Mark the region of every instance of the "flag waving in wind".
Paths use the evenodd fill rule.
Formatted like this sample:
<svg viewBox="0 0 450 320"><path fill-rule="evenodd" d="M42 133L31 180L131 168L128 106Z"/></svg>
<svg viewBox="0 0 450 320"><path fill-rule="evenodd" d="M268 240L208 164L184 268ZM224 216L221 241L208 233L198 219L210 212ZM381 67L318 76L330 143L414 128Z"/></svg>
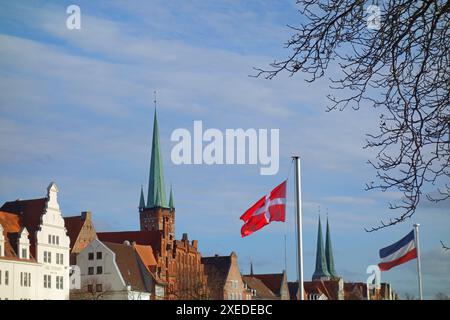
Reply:
<svg viewBox="0 0 450 320"><path fill-rule="evenodd" d="M381 271L386 271L396 266L417 258L417 252L414 229L403 238L397 242L389 246L384 248L379 251L381 261L378 265Z"/></svg>
<svg viewBox="0 0 450 320"><path fill-rule="evenodd" d="M278 221L285 222L286 189L287 180L276 187L268 194L259 200L239 218L245 222L241 229L241 233L242 237L247 236L269 224L271 221Z"/></svg>

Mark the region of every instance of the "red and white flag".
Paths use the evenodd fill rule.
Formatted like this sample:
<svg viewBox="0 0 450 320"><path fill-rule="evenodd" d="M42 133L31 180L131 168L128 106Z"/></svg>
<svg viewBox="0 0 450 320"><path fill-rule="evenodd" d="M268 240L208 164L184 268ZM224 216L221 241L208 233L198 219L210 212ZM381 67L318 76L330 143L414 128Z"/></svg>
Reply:
<svg viewBox="0 0 450 320"><path fill-rule="evenodd" d="M269 224L271 221L278 221L285 222L286 190L286 186L287 180L276 187L268 194L259 200L239 218L245 222L241 229L241 233L242 237L247 236Z"/></svg>

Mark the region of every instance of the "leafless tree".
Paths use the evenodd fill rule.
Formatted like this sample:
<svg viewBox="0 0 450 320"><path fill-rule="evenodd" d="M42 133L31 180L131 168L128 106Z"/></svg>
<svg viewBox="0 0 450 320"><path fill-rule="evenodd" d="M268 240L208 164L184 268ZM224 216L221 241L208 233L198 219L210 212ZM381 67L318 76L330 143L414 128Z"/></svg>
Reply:
<svg viewBox="0 0 450 320"><path fill-rule="evenodd" d="M446 251L450 250L450 247L446 246L443 241L440 241L443 249Z"/></svg>
<svg viewBox="0 0 450 320"><path fill-rule="evenodd" d="M404 298L405 296L405 300L417 300L415 296L409 293L405 293Z"/></svg>
<svg viewBox="0 0 450 320"><path fill-rule="evenodd" d="M71 294L74 299L81 300L101 300L106 295L111 292L111 288L109 284L102 283L100 278L95 277L91 277L86 280L81 284L81 288L77 290L72 290Z"/></svg>
<svg viewBox="0 0 450 320"><path fill-rule="evenodd" d="M289 26L295 33L285 45L291 51L287 58L272 63L268 69L255 68L257 77L274 78L282 71L293 75L298 72L304 75L306 81L311 82L325 75L331 62L340 67L341 73L331 79L328 110L342 110L348 107L357 109L366 104L373 106L380 113L378 133L367 134L366 148L373 148L377 150L376 160L368 162L377 170L377 182L372 181L365 186L367 190L398 190L404 195L398 202L389 203L389 209L399 209L397 216L365 230L370 232L399 223L412 216L422 198L435 202L450 199L450 110L449 106L450 84L450 13L450 0L411 1L407 0L390 0L380 1L378 6L379 12L369 6L379 1L345 0L299 0L300 13L304 22L299 26ZM369 19L373 24L374 28L368 28ZM424 189L436 190L432 194Z"/></svg>
<svg viewBox="0 0 450 320"><path fill-rule="evenodd" d="M188 265L179 264L177 267L176 276L176 285L171 293L176 299L181 300L206 300L210 299L209 291L208 291L206 283L206 277L202 271L196 264Z"/></svg>
<svg viewBox="0 0 450 320"><path fill-rule="evenodd" d="M448 296L448 295L441 292L437 293L435 296L435 300L450 300L450 296Z"/></svg>

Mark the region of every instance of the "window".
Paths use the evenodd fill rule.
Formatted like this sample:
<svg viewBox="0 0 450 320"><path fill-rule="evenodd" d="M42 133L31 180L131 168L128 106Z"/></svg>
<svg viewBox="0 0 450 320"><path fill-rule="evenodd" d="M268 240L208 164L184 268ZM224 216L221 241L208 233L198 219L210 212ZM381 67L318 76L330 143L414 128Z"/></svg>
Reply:
<svg viewBox="0 0 450 320"><path fill-rule="evenodd" d="M56 264L58 264L62 265L63 263L63 254L57 253L56 254Z"/></svg>
<svg viewBox="0 0 450 320"><path fill-rule="evenodd" d="M92 252L91 251L88 255L88 260L94 260L94 253Z"/></svg>
<svg viewBox="0 0 450 320"><path fill-rule="evenodd" d="M89 284L88 287L88 292L92 293L93 291L93 285Z"/></svg>
<svg viewBox="0 0 450 320"><path fill-rule="evenodd" d="M44 262L46 263L48 260L47 255L47 251L44 251Z"/></svg>
<svg viewBox="0 0 450 320"><path fill-rule="evenodd" d="M48 244L51 244L52 243L52 239L51 235L48 235Z"/></svg>
<svg viewBox="0 0 450 320"><path fill-rule="evenodd" d="M96 291L98 292L102 292L102 284L96 284Z"/></svg>
<svg viewBox="0 0 450 320"><path fill-rule="evenodd" d="M22 259L27 259L28 258L27 255L27 249L26 248L22 248Z"/></svg>
<svg viewBox="0 0 450 320"><path fill-rule="evenodd" d="M56 276L56 289L63 289L63 277L61 276Z"/></svg>
<svg viewBox="0 0 450 320"><path fill-rule="evenodd" d="M51 263L51 252L49 252L47 253L48 257L48 263Z"/></svg>
<svg viewBox="0 0 450 320"><path fill-rule="evenodd" d="M59 245L59 236L56 236L56 245Z"/></svg>
<svg viewBox="0 0 450 320"><path fill-rule="evenodd" d="M93 275L94 273L94 267L89 267L88 270L88 275Z"/></svg>
<svg viewBox="0 0 450 320"><path fill-rule="evenodd" d="M20 275L20 285L24 287L31 287L31 273L21 272Z"/></svg>
<svg viewBox="0 0 450 320"><path fill-rule="evenodd" d="M51 288L51 275L44 275L44 288Z"/></svg>
<svg viewBox="0 0 450 320"><path fill-rule="evenodd" d="M2 272L0 269L0 286L2 283Z"/></svg>
<svg viewBox="0 0 450 320"><path fill-rule="evenodd" d="M52 237L52 244L55 244L56 242L56 238L54 234Z"/></svg>
<svg viewBox="0 0 450 320"><path fill-rule="evenodd" d="M97 274L102 274L102 267L101 266L97 266Z"/></svg>
<svg viewBox="0 0 450 320"><path fill-rule="evenodd" d="M5 285L9 285L9 271L5 271Z"/></svg>
<svg viewBox="0 0 450 320"><path fill-rule="evenodd" d="M97 255L96 259L97 258L99 260L103 259L102 258L102 252L97 252L96 256Z"/></svg>

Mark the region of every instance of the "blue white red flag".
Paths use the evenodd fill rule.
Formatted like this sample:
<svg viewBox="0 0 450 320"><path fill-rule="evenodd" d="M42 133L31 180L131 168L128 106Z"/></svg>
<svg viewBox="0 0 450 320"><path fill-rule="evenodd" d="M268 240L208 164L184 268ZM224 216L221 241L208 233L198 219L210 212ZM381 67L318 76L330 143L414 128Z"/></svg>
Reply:
<svg viewBox="0 0 450 320"><path fill-rule="evenodd" d="M379 253L381 261L378 265L381 271L386 271L398 265L405 263L410 260L417 258L417 251L414 230L409 233L403 238L397 242L391 245L380 250Z"/></svg>

